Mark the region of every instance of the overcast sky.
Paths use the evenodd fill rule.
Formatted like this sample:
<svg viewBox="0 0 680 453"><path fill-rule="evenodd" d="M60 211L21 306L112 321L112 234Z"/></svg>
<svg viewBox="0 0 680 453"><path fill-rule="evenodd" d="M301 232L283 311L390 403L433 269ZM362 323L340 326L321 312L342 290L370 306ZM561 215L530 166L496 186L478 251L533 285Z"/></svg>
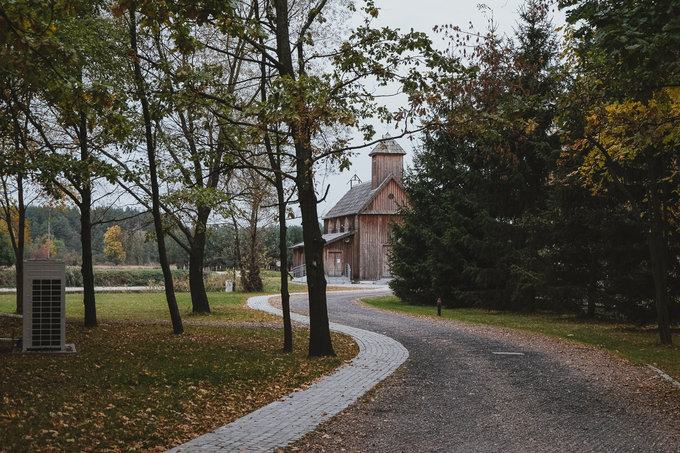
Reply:
<svg viewBox="0 0 680 453"><path fill-rule="evenodd" d="M376 0L376 5L381 9L377 25L388 26L406 31L412 29L430 34L435 42L444 45L441 36L432 32L434 25L457 25L467 30L471 21L475 31L483 32L487 29L488 19L492 16L500 34L512 35L518 19L518 11L523 1L519 0L488 0L484 1L450 0ZM318 186L320 191L330 184L327 200L319 205L319 215L323 216L349 189L348 181L356 173L363 182L370 181L370 149L365 149L352 158L353 164L349 171L325 175L319 174ZM418 137L411 139L403 138L398 141L406 152L405 163L408 167L413 155L413 148L418 145ZM376 125L376 133L381 136L386 133L396 135L393 125ZM563 24L563 14L555 10L553 24ZM489 8L479 8L481 2Z"/></svg>

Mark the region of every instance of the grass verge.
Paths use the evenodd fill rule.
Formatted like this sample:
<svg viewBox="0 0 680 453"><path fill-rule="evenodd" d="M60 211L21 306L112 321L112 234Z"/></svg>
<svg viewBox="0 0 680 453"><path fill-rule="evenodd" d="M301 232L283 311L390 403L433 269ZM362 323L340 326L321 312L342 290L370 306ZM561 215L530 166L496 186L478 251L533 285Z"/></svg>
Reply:
<svg viewBox="0 0 680 453"><path fill-rule="evenodd" d="M76 345L77 355L11 354L7 344L0 344L0 451L163 451L234 420L285 395L335 368L356 355L358 348L350 337L333 333L333 343L338 357L307 359L308 330L294 329L294 353L282 354L282 329L269 327L255 328L213 325L205 326L185 324L184 335L172 335L170 327L148 322L169 319L163 294L151 293L97 294L97 306L101 326L90 329L82 327L82 295L68 295L66 341ZM189 294L177 294L186 319L192 320L265 322L280 319L243 307L248 294L212 293L210 299L214 314L206 316L187 316L190 306ZM21 319L0 317L0 337L21 336ZM14 311L14 295L0 295L0 311Z"/></svg>
<svg viewBox="0 0 680 453"><path fill-rule="evenodd" d="M631 361L643 365L651 364L661 369L675 379L680 381L680 346L676 345L668 346L660 344L657 328L650 327L641 327L628 324L608 323L591 320L576 316L545 313L522 314L476 309L444 309L442 311L442 318L460 321L468 323L488 325L516 329L571 340L605 349ZM375 307L409 314L437 318L435 306L416 306L407 304L395 296L362 299L364 302ZM673 329L676 341L680 341L680 329Z"/></svg>

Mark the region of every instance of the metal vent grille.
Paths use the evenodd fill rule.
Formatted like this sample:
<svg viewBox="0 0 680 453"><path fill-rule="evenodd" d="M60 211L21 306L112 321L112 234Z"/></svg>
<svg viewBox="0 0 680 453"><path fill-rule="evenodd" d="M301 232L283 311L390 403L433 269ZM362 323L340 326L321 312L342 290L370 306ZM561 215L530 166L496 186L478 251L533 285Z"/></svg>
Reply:
<svg viewBox="0 0 680 453"><path fill-rule="evenodd" d="M32 306L31 321L32 325L31 334L31 342L33 348L52 348L61 349L62 341L62 329L61 325L62 313L61 309L62 291L62 281L58 279L34 279L32 282L32 293L31 302Z"/></svg>
<svg viewBox="0 0 680 453"><path fill-rule="evenodd" d="M50 260L29 260L24 262L24 311L22 351L58 351L65 352L65 266L62 261Z"/></svg>

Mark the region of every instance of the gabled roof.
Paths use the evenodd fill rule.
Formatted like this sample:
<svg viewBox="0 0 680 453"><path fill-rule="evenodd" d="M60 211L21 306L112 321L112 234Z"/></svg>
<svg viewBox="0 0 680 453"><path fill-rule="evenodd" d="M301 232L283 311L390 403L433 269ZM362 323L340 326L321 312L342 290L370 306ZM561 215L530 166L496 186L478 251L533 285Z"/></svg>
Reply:
<svg viewBox="0 0 680 453"><path fill-rule="evenodd" d="M381 142L377 144L369 154L371 156L381 154L386 154L405 155L406 153L402 147L393 139L389 139ZM389 134L385 134L384 138L389 138Z"/></svg>
<svg viewBox="0 0 680 453"><path fill-rule="evenodd" d="M322 237L327 245L336 241L355 234L352 232L341 232L339 233L335 233L323 234ZM302 242L292 246L293 249L303 247L305 242Z"/></svg>
<svg viewBox="0 0 680 453"><path fill-rule="evenodd" d="M342 216L355 214L372 198L373 192L371 188L371 182L367 182L353 187L337 202L335 206L322 217L324 219L333 218Z"/></svg>
<svg viewBox="0 0 680 453"><path fill-rule="evenodd" d="M322 219L328 219L357 214L361 212L377 195L389 182L393 180L401 187L403 187L394 176L390 175L375 189L371 189L371 183L365 183L353 187L339 200L337 204L322 217Z"/></svg>

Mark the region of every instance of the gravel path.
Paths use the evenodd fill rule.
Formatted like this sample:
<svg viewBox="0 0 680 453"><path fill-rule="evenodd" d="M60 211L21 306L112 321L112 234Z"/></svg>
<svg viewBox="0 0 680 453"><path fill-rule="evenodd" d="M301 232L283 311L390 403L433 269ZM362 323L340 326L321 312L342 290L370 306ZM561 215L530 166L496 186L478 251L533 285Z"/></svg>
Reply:
<svg viewBox="0 0 680 453"><path fill-rule="evenodd" d="M332 321L381 333L397 340L408 349L410 356L402 368L354 405L287 449L293 451L409 452L413 451L470 452L573 452L680 452L680 392L649 369L632 365L597 349L515 331L407 316L380 311L352 301L360 294L329 294L329 314ZM295 311L306 312L306 299L296 298L292 303Z"/></svg>

